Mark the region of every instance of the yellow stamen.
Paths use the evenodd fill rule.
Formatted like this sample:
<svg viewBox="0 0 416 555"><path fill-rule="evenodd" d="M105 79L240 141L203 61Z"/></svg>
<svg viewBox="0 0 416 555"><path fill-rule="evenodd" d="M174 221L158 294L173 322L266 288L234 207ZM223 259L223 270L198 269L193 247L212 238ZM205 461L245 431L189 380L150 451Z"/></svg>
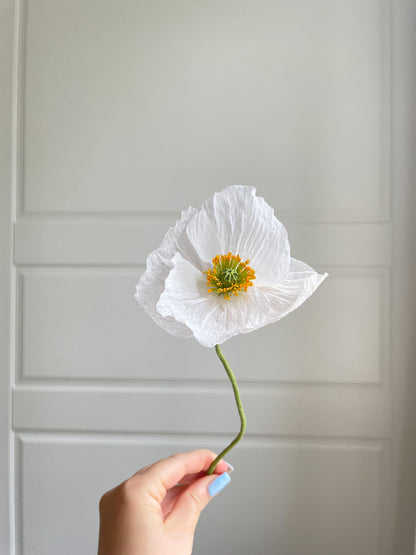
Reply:
<svg viewBox="0 0 416 555"><path fill-rule="evenodd" d="M240 291L247 292L248 287L253 286L252 282L256 277L253 269L248 266L249 260L242 262L240 255L234 255L230 253L215 256L212 261L214 267L206 271L207 279L208 293L215 292L220 295L224 295L224 299L229 300L232 293L237 296Z"/></svg>

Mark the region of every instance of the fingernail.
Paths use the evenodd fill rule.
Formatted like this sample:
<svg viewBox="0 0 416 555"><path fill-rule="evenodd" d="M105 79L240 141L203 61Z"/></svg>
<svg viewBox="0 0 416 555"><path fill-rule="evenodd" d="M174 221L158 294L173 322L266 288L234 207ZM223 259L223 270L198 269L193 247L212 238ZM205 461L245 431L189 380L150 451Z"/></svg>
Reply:
<svg viewBox="0 0 416 555"><path fill-rule="evenodd" d="M215 495L225 488L231 480L230 475L226 472L224 472L224 473L218 476L214 481L209 484L208 489L209 494L211 497Z"/></svg>
<svg viewBox="0 0 416 555"><path fill-rule="evenodd" d="M229 463L227 461L223 461L227 464L228 468L226 472L229 474L230 473L234 471L234 467Z"/></svg>

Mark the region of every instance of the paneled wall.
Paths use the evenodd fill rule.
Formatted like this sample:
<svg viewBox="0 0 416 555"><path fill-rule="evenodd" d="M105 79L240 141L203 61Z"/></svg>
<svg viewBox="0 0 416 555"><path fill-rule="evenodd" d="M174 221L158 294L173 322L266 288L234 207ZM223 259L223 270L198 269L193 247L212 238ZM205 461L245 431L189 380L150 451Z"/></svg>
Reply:
<svg viewBox="0 0 416 555"><path fill-rule="evenodd" d="M237 376L248 419L247 436L229 457L235 468L231 486L205 510L196 538L195 553L307 555L389 555L392 478L391 474L390 301L391 238L390 199L390 14L387 0L336 1L249 0L209 1L19 0L17 6L15 116L15 381L13 405L15 440L17 553L24 555L87 554L96 550L99 496L105 491L151 461L181 450L205 446L219 451L239 428L230 387L214 352L190 340L181 341L164 333L134 304L134 288L148 255L186 206L197 206L216 190L233 183L255 184L288 229L292 255L331 275L305 305L279 323L227 342L223 349Z"/></svg>

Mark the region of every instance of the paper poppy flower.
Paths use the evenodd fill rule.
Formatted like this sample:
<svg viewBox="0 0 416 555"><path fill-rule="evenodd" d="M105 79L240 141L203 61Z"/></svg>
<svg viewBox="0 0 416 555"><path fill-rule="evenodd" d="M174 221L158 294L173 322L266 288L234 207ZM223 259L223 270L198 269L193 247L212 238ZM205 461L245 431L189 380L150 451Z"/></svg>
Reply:
<svg viewBox="0 0 416 555"><path fill-rule="evenodd" d="M290 257L290 249L286 230L274 215L273 209L260 197L255 196L255 187L235 185L227 188L208 199L199 210L191 208L183 212L180 220L167 233L160 247L149 255L146 269L137 287L135 298L157 324L170 333L181 338L193 337L205 347L213 347L239 334L247 333L279 320L295 309L309 297L325 278L327 274L320 275L305 263Z"/></svg>
<svg viewBox="0 0 416 555"><path fill-rule="evenodd" d="M315 290L328 274L319 275L308 265L291 257L287 233L282 223L277 220L272 209L263 198L255 196L255 187L233 185L214 195L204 203L200 209L188 208L173 228L169 229L161 245L148 256L146 269L137 286L135 298L158 325L178 338L194 338L205 347L214 347L227 373L232 385L241 423L239 434L214 460L207 472L212 474L217 464L243 437L246 427L246 420L235 377L219 346L235 335L247 333L279 320L302 304Z"/></svg>

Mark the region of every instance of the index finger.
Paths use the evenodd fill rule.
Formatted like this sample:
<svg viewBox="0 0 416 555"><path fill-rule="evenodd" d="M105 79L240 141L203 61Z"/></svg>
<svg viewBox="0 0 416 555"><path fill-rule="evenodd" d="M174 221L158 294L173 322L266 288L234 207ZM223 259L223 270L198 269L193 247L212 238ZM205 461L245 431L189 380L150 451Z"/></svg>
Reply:
<svg viewBox="0 0 416 555"><path fill-rule="evenodd" d="M175 454L168 458L159 461L151 465L140 474L141 478L145 480L148 485L152 490L153 494L157 496L160 502L165 497L166 491L170 489L180 482L182 478L188 475L198 473L207 470L216 457L215 453L206 449L200 449L187 452ZM224 473L228 468L227 464L222 460L218 463L215 473Z"/></svg>

